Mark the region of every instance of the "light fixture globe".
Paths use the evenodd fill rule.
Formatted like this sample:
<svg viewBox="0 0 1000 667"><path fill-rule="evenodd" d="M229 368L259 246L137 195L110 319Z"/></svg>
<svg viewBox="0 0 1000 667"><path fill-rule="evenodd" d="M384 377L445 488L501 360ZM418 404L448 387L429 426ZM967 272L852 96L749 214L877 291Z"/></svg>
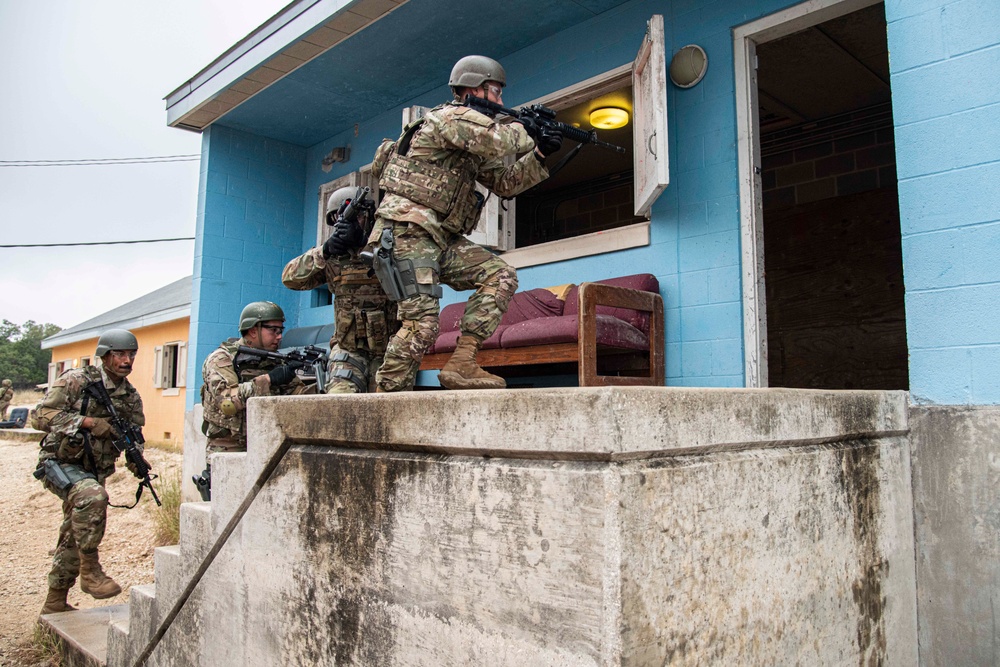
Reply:
<svg viewBox="0 0 1000 667"><path fill-rule="evenodd" d="M672 59L669 69L670 80L680 88L691 88L704 78L707 70L707 55L702 47L695 45L686 45L677 52Z"/></svg>
<svg viewBox="0 0 1000 667"><path fill-rule="evenodd" d="M629 121L629 115L627 111L623 109L615 107L605 107L591 111L589 117L590 122L593 127L599 129L616 129L625 126Z"/></svg>

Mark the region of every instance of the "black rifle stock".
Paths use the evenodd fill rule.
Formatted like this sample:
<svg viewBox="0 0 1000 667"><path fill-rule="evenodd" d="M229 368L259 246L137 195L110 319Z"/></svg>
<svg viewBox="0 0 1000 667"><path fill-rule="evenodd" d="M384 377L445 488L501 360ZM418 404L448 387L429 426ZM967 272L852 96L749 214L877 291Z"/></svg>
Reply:
<svg viewBox="0 0 1000 667"><path fill-rule="evenodd" d="M128 420L121 417L117 412L102 380L96 380L86 386L85 391L106 409L110 416L107 420L118 434L112 441L117 450L125 454L126 462L132 464L134 469L133 473L140 481L136 494L136 503L141 496L143 487L148 487L157 505L162 505L151 483L151 479L157 476L150 476L150 467L143 457L137 445L144 444L144 439L140 431Z"/></svg>
<svg viewBox="0 0 1000 667"><path fill-rule="evenodd" d="M557 131L565 138L581 144L590 144L620 153L626 153L625 148L609 143L598 140L596 130L586 131L555 120L556 116L555 111L540 104L536 104L518 109L508 108L485 99L467 95L464 103L470 107L491 116L502 114L510 116L516 119L527 119L542 129L549 129Z"/></svg>
<svg viewBox="0 0 1000 667"><path fill-rule="evenodd" d="M328 360L328 353L318 346L312 345L305 346L302 350L294 350L286 354L240 345L237 351L237 359L235 364L238 373L239 364L238 360L239 356L245 354L262 359L269 358L285 364L291 363L303 367L311 367L315 376L317 385L317 393L325 394L326 376L326 371Z"/></svg>

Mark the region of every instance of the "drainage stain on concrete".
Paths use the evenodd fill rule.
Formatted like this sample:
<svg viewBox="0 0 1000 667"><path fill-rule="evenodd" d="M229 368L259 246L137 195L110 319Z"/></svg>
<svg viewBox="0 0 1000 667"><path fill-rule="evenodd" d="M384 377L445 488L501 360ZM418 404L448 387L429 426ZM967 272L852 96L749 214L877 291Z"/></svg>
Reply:
<svg viewBox="0 0 1000 667"><path fill-rule="evenodd" d="M290 466L299 468L292 474L301 475L308 490L299 500L298 518L302 552L316 555L324 561L305 564L294 575L305 609L329 609L329 614L298 620L304 626L295 633L295 653L302 664L371 665L391 663L395 648L390 623L384 608L373 604L378 597L367 589L381 578L376 571L383 566L380 557L391 543L396 488L400 479L419 474L427 467L421 457L400 456L382 452L346 452L324 447L290 451Z"/></svg>
<svg viewBox="0 0 1000 667"><path fill-rule="evenodd" d="M887 657L886 634L884 613L886 601L882 585L888 574L888 562L881 552L878 539L882 511L879 473L881 451L877 442L864 440L852 444L839 451L840 467L838 479L851 515L853 532L858 551L858 574L851 586L854 603L858 607L857 638L860 666L885 664Z"/></svg>

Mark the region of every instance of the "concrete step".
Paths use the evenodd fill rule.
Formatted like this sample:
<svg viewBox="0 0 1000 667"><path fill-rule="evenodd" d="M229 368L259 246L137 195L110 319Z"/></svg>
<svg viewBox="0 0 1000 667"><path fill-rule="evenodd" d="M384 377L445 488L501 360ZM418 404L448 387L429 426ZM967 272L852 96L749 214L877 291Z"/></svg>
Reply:
<svg viewBox="0 0 1000 667"><path fill-rule="evenodd" d="M191 570L195 570L211 547L214 540L212 528L212 502L191 502L182 504L180 510L180 554L186 566Z"/></svg>
<svg viewBox="0 0 1000 667"><path fill-rule="evenodd" d="M155 631L158 618L156 599L156 584L134 586L130 589L129 608L129 642L132 647L137 643L144 644Z"/></svg>
<svg viewBox="0 0 1000 667"><path fill-rule="evenodd" d="M136 655L141 648L132 647L129 642L129 622L127 612L122 618L113 620L110 624L107 639L107 665L129 665L134 664Z"/></svg>
<svg viewBox="0 0 1000 667"><path fill-rule="evenodd" d="M223 531L227 523L244 499L253 480L247 480L247 456L246 452L212 454L212 489L211 514L212 540Z"/></svg>
<svg viewBox="0 0 1000 667"><path fill-rule="evenodd" d="M128 618L129 605L116 605L44 615L40 617L40 623L58 636L62 645L63 665L70 667L103 667L107 664L109 629L111 624Z"/></svg>
<svg viewBox="0 0 1000 667"><path fill-rule="evenodd" d="M169 610L186 586L193 570L184 559L179 545L154 548L154 572L156 589L157 607L162 610Z"/></svg>

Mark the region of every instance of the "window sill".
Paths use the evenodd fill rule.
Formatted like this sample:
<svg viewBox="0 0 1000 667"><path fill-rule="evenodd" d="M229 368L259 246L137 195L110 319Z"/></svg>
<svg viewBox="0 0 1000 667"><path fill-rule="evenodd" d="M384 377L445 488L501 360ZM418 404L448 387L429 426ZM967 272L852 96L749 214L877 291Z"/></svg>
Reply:
<svg viewBox="0 0 1000 667"><path fill-rule="evenodd" d="M650 242L649 221L614 229L587 234L571 238L534 245L505 252L501 256L506 262L515 268L522 268L550 263L637 247L648 246Z"/></svg>
<svg viewBox="0 0 1000 667"><path fill-rule="evenodd" d="M174 388L170 388L162 390L162 396L166 397L169 396L180 396L179 388Z"/></svg>

